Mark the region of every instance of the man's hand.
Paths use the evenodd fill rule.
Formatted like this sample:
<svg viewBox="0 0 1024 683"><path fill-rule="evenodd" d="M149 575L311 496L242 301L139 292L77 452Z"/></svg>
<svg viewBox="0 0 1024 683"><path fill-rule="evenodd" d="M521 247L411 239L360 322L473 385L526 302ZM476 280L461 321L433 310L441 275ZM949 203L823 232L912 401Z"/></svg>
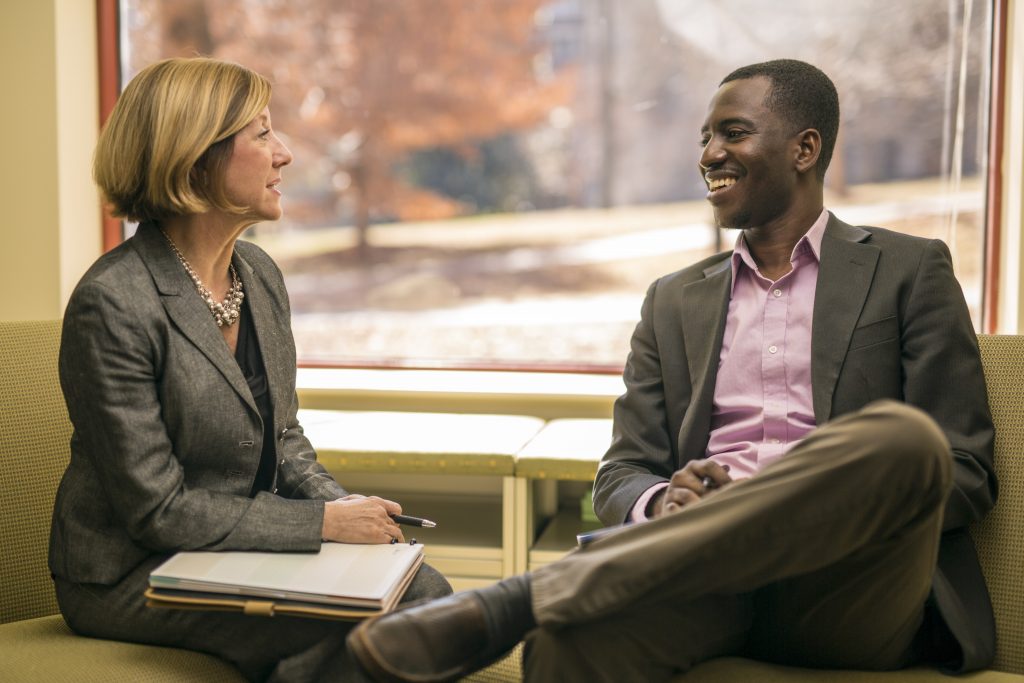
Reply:
<svg viewBox="0 0 1024 683"><path fill-rule="evenodd" d="M723 466L712 460L692 460L673 474L668 486L653 499L651 506L654 519L679 510L685 506L694 504L714 492L730 484L732 480L728 473L728 465Z"/></svg>
<svg viewBox="0 0 1024 683"><path fill-rule="evenodd" d="M401 514L402 508L398 503L374 496L368 497L354 494L325 503L322 536L323 540L336 542L377 544L395 541L404 542L404 537L399 527L389 515Z"/></svg>

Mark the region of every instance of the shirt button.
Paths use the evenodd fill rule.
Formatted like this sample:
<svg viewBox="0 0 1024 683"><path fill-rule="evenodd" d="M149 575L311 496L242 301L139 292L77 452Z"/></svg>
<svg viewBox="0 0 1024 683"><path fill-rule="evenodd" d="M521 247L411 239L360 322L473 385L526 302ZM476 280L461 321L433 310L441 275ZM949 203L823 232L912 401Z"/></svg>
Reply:
<svg viewBox="0 0 1024 683"><path fill-rule="evenodd" d="M768 349L769 353L774 354L776 353L778 349L776 345L772 345L768 347Z"/></svg>
<svg viewBox="0 0 1024 683"><path fill-rule="evenodd" d="M774 444L776 445L780 443L780 440L777 438L772 438L771 440L770 438L770 443Z"/></svg>
<svg viewBox="0 0 1024 683"><path fill-rule="evenodd" d="M781 297L782 295L782 290L780 289L775 289L772 294L776 297Z"/></svg>

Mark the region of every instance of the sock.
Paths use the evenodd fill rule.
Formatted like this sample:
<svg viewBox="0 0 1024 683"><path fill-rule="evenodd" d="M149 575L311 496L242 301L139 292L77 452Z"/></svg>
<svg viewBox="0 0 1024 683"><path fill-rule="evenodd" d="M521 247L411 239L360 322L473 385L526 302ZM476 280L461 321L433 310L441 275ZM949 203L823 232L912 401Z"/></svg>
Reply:
<svg viewBox="0 0 1024 683"><path fill-rule="evenodd" d="M515 646L526 634L537 625L532 609L532 600L529 575L525 574L511 577L484 588L473 591L482 604L492 645L504 652Z"/></svg>

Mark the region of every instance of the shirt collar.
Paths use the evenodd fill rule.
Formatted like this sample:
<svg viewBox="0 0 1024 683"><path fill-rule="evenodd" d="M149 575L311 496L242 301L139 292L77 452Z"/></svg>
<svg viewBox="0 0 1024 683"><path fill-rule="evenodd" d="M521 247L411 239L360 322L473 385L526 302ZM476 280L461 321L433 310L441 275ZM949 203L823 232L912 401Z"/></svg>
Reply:
<svg viewBox="0 0 1024 683"><path fill-rule="evenodd" d="M820 250L825 228L828 222L829 214L827 208L823 208L818 217L806 233L802 236L793 249L790 261L795 267L797 260L802 253L809 253L816 261L820 261ZM732 276L732 287L735 287L740 266L745 265L752 271L756 271L757 267L747 246L741 231L737 238L731 260Z"/></svg>

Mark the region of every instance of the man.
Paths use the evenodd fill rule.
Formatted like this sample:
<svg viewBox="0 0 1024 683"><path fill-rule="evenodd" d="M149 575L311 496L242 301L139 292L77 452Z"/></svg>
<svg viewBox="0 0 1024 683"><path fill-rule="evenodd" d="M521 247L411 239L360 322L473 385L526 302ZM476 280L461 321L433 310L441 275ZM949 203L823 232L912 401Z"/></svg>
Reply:
<svg viewBox="0 0 1024 683"><path fill-rule="evenodd" d="M985 666L994 654L994 627L988 595L966 526L991 508L997 491L992 466L993 431L974 332L944 244L875 228L848 226L823 208L823 181L838 131L838 96L824 73L803 62L779 60L738 69L723 80L702 127L700 167L719 226L743 229L736 248L656 281L647 293L624 374L627 391L615 404L614 438L595 482L595 508L605 524L625 524L564 559L524 576L364 623L349 636L349 648L370 674L382 680L450 680L485 665L526 636L525 677L535 680L663 680L711 657L732 654L823 668L895 669L923 661L961 672Z"/></svg>

